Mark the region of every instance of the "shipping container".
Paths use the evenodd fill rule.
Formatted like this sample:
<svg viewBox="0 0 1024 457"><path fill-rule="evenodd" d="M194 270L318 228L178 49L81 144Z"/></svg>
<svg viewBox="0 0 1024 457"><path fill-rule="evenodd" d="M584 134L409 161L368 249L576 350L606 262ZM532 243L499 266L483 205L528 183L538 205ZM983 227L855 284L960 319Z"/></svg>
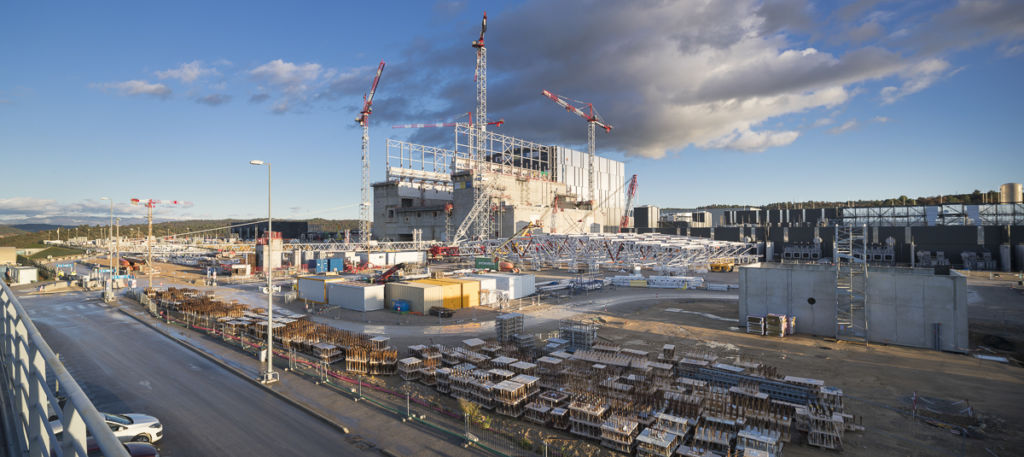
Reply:
<svg viewBox="0 0 1024 457"><path fill-rule="evenodd" d="M460 309L462 306L462 286L458 283L435 279L420 279L412 282L435 285L441 287L444 308L453 309Z"/></svg>
<svg viewBox="0 0 1024 457"><path fill-rule="evenodd" d="M343 272L345 269L345 259L342 257L332 258L328 259L328 271L335 272Z"/></svg>
<svg viewBox="0 0 1024 457"><path fill-rule="evenodd" d="M469 278L443 278L437 280L439 281L459 284L461 288L461 308L476 307L480 305L480 282L477 280Z"/></svg>
<svg viewBox="0 0 1024 457"><path fill-rule="evenodd" d="M303 276L298 278L297 283L298 298L307 301L319 304L326 304L328 300L327 287L327 283L332 282L342 281L343 278L323 276Z"/></svg>
<svg viewBox="0 0 1024 457"><path fill-rule="evenodd" d="M479 281L481 291L490 290L497 290L497 282L496 278L488 276L480 275L467 275L463 278L469 279L473 279Z"/></svg>
<svg viewBox="0 0 1024 457"><path fill-rule="evenodd" d="M384 309L384 285L349 281L328 281L326 285L327 289L327 300L328 304L356 311L372 311Z"/></svg>
<svg viewBox="0 0 1024 457"><path fill-rule="evenodd" d="M408 303L409 311L426 314L433 308L443 308L443 292L442 287L435 284L431 284L412 282L393 282L385 285L385 298L388 304L397 301L404 301Z"/></svg>

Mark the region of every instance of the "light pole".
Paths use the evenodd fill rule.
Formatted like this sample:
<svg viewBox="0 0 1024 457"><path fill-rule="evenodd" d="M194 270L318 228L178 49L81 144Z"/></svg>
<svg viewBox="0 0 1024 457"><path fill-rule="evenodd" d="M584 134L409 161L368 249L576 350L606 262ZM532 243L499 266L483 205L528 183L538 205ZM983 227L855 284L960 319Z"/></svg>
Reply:
<svg viewBox="0 0 1024 457"><path fill-rule="evenodd" d="M260 160L251 160L249 164L257 166L266 165L268 169L268 223L266 252L264 266L267 278L268 289L267 340L267 354L266 371L260 375L259 381L264 384L269 384L279 380L279 374L273 370L273 339L272 335L273 331L273 306L272 299L273 293L271 252L272 240L271 242L272 227L271 204L271 163Z"/></svg>
<svg viewBox="0 0 1024 457"><path fill-rule="evenodd" d="M100 200L108 200L110 203L110 222L109 226L108 249L108 254L110 273L109 272L110 278L110 288L112 291L113 285L113 253L112 249L113 239L113 202L112 198L108 197L101 197Z"/></svg>

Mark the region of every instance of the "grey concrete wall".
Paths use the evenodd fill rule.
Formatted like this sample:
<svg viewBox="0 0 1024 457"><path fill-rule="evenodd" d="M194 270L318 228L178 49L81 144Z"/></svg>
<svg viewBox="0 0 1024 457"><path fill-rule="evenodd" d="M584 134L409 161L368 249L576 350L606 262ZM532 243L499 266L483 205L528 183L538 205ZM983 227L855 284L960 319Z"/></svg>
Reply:
<svg viewBox="0 0 1024 457"><path fill-rule="evenodd" d="M771 264L754 264L740 268L739 291L739 324L745 327L747 314L762 315L771 313L792 315L796 316L796 328L798 332L826 336L835 336L835 303L834 272L831 268L814 265L786 265L786 268L771 268ZM813 299L814 304L809 303L809 299Z"/></svg>
<svg viewBox="0 0 1024 457"><path fill-rule="evenodd" d="M870 269L867 288L868 304L868 332L870 341L917 347L935 347L935 323L939 324L939 348L946 351L965 351L968 347L967 285L965 277L955 271L948 275L935 275L926 269Z"/></svg>
<svg viewBox="0 0 1024 457"><path fill-rule="evenodd" d="M935 324L939 323L939 346L942 350L960 352L968 348L967 286L965 277L955 272L950 275L935 275L931 269L916 269L879 267L869 269L867 285L867 305L868 341L916 347L933 348L935 343ZM796 316L796 332L825 336L835 336L835 269L829 265L783 264L767 263L740 267L739 324L743 327L747 315L784 314ZM809 298L814 298L814 304L809 303Z"/></svg>

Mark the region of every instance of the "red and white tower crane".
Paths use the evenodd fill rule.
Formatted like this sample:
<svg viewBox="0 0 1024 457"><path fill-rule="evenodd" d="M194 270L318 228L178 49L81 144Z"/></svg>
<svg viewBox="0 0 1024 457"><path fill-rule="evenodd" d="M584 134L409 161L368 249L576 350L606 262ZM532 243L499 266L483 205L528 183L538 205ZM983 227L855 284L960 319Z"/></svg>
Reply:
<svg viewBox="0 0 1024 457"><path fill-rule="evenodd" d="M596 201L594 167L595 147L595 127L602 127L606 132L610 132L613 127L605 122L593 107L592 103L587 103L569 99L556 95L544 89L541 93L569 112L581 117L588 122L588 175L589 199L592 203ZM570 101L580 104L584 109L573 105Z"/></svg>
<svg viewBox="0 0 1024 457"><path fill-rule="evenodd" d="M151 199L143 199L133 198L129 200L131 204L137 206L141 205L147 208L148 231L147 242L147 259L146 259L148 278L148 287L154 287L153 276L152 251L152 237L153 239L152 226L153 208L159 205L169 207L180 207L180 205L190 205L190 203L174 200L163 201Z"/></svg>
<svg viewBox="0 0 1024 457"><path fill-rule="evenodd" d="M385 63L381 61L368 94L364 94L364 103L359 115L355 120L362 128L362 167L360 213L360 242L364 244L368 243L370 239L370 208L371 202L369 168L369 144L368 125L369 117L372 112L372 103Z"/></svg>
<svg viewBox="0 0 1024 457"><path fill-rule="evenodd" d="M624 213L620 222L619 232L622 233L629 225L629 216L634 204L638 188L638 178L636 174L634 174L628 184L626 197L627 197L625 209Z"/></svg>

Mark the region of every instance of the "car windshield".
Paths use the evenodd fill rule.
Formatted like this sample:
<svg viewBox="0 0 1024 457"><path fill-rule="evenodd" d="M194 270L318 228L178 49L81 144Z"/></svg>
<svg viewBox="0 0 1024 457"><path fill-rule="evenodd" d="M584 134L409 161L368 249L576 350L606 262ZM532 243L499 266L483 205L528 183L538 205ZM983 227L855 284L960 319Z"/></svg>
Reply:
<svg viewBox="0 0 1024 457"><path fill-rule="evenodd" d="M103 413L107 422L112 422L123 425L129 425L134 422L128 417L123 415Z"/></svg>

